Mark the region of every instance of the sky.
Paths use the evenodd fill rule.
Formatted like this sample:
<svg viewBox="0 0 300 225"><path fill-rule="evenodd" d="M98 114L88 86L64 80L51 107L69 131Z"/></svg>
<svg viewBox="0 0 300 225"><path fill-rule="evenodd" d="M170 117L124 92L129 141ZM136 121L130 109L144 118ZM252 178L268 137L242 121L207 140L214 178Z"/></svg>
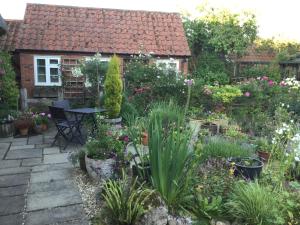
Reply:
<svg viewBox="0 0 300 225"><path fill-rule="evenodd" d="M300 41L299 16L300 4L300 0L216 0L0 0L0 14L6 19L23 19L26 3L37 3L61 5L67 5L91 7L106 8L131 9L136 10L164 11L171 12L179 12L188 11L195 15L197 6L205 3L212 7L219 8L225 8L238 13L245 10L253 12L257 18L257 23L259 27L259 36L266 38L270 38L274 37L279 39Z"/></svg>

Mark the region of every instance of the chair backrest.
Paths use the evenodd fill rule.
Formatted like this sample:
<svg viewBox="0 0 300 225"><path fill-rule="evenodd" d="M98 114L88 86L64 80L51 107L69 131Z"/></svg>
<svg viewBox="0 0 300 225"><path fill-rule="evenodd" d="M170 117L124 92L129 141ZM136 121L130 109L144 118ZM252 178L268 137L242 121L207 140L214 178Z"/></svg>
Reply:
<svg viewBox="0 0 300 225"><path fill-rule="evenodd" d="M70 109L70 101L68 100L57 100L59 101L54 101L52 102L52 106L61 108L66 109Z"/></svg>
<svg viewBox="0 0 300 225"><path fill-rule="evenodd" d="M49 106L49 110L51 114L51 118L56 122L64 121L68 121L63 108L59 107Z"/></svg>

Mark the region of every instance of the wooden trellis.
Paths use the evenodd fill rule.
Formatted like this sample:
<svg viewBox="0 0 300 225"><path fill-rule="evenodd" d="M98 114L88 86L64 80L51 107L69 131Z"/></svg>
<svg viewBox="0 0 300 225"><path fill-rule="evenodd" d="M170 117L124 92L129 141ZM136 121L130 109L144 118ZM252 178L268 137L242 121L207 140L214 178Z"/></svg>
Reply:
<svg viewBox="0 0 300 225"><path fill-rule="evenodd" d="M83 101L84 101L85 95L84 77L74 77L72 74L72 68L77 66L79 65L79 61L78 59L70 58L63 58L62 61L63 84L63 92L64 98L69 99L77 99Z"/></svg>

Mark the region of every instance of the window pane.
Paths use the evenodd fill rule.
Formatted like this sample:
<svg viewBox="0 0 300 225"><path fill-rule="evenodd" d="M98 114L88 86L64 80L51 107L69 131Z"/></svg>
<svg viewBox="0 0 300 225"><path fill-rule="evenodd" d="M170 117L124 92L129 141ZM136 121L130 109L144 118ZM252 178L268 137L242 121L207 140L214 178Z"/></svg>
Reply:
<svg viewBox="0 0 300 225"><path fill-rule="evenodd" d="M56 59L50 59L50 64L58 64L58 60Z"/></svg>
<svg viewBox="0 0 300 225"><path fill-rule="evenodd" d="M177 68L177 64L175 63L169 63L169 67L173 69L176 69Z"/></svg>
<svg viewBox="0 0 300 225"><path fill-rule="evenodd" d="M50 68L50 75L58 75L58 68Z"/></svg>
<svg viewBox="0 0 300 225"><path fill-rule="evenodd" d="M38 82L46 82L46 70L44 66L38 66L37 71L38 69L37 74Z"/></svg>
<svg viewBox="0 0 300 225"><path fill-rule="evenodd" d="M46 82L46 76L44 75L38 75L38 82Z"/></svg>
<svg viewBox="0 0 300 225"><path fill-rule="evenodd" d="M59 77L57 76L50 76L50 81L54 83L58 83L59 81Z"/></svg>
<svg viewBox="0 0 300 225"><path fill-rule="evenodd" d="M37 65L40 66L45 66L45 59L37 59Z"/></svg>

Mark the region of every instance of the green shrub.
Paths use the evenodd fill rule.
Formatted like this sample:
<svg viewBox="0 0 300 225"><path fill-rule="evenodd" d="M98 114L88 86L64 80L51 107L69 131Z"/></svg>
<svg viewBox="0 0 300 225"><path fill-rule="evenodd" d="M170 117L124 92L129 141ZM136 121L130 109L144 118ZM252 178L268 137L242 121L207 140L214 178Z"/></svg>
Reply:
<svg viewBox="0 0 300 225"><path fill-rule="evenodd" d="M117 225L134 225L137 220L147 211L147 207L145 203L150 197L152 195L152 191L144 188L143 184L138 186L136 178L130 186L129 181L123 170L123 179L115 181L113 180L109 180L104 183L103 194L101 195L105 198L106 207L109 217L108 219L112 221L111 225L112 224Z"/></svg>
<svg viewBox="0 0 300 225"><path fill-rule="evenodd" d="M178 210L186 198L187 197L191 178L191 174L192 165L191 160L193 156L193 151L189 147L190 139L191 135L190 132L182 130L178 126L174 128L164 129L162 118L158 116L154 116L153 121L149 128L149 156L152 180L152 184L159 193L171 211Z"/></svg>
<svg viewBox="0 0 300 225"><path fill-rule="evenodd" d="M238 157L246 157L251 156L252 153L253 155L253 149L249 146L244 145L220 138L211 138L205 146L204 144L201 154L201 161L204 161L210 158L219 158Z"/></svg>
<svg viewBox="0 0 300 225"><path fill-rule="evenodd" d="M211 86L207 87L212 91L212 97L215 102L219 103L228 104L232 102L235 98L242 96L242 93L239 87L230 85L226 85L222 86Z"/></svg>
<svg viewBox="0 0 300 225"><path fill-rule="evenodd" d="M229 201L224 205L228 211L230 217L231 215L235 219L243 224L254 225L284 224L284 219L282 218L282 214L280 210L280 204L278 194L266 187L261 186L256 182L252 183L238 183L235 187L231 195Z"/></svg>
<svg viewBox="0 0 300 225"><path fill-rule="evenodd" d="M18 109L18 105L19 91L16 82L15 77L15 73L13 67L11 63L11 57L9 53L3 52L0 51L0 105L5 104L9 110L10 109L16 110Z"/></svg>
<svg viewBox="0 0 300 225"><path fill-rule="evenodd" d="M108 110L108 114L110 118L114 118L119 116L121 108L122 100L122 94L123 86L120 71L120 64L119 59L117 56L113 56L110 62L109 63L105 81L104 84L105 101L104 99L105 108Z"/></svg>

